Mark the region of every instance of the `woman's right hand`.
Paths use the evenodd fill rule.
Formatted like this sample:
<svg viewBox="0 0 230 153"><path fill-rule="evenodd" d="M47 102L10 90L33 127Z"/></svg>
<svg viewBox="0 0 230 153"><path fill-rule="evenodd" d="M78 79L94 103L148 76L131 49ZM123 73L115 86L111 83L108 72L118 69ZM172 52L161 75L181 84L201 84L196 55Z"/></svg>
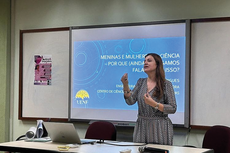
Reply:
<svg viewBox="0 0 230 153"><path fill-rule="evenodd" d="M128 85L128 74L126 73L122 76L121 81L123 84L124 85Z"/></svg>
<svg viewBox="0 0 230 153"><path fill-rule="evenodd" d="M121 81L123 84L124 97L127 98L131 95L128 83L128 74L126 73L122 76Z"/></svg>

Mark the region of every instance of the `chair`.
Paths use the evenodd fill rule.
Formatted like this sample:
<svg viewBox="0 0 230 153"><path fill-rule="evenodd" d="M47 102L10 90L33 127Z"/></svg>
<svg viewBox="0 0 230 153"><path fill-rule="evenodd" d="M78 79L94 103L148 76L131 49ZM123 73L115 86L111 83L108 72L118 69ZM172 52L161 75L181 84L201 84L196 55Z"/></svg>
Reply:
<svg viewBox="0 0 230 153"><path fill-rule="evenodd" d="M88 128L86 132L85 138L87 139L91 139L108 140L116 140L116 135L117 133L116 128L111 122L103 121L95 121L97 122L93 122Z"/></svg>
<svg viewBox="0 0 230 153"><path fill-rule="evenodd" d="M207 130L204 136L202 147L203 148L213 149L214 151L214 153L230 153L230 128L225 126L219 125L214 125L216 126L212 126L211 128Z"/></svg>

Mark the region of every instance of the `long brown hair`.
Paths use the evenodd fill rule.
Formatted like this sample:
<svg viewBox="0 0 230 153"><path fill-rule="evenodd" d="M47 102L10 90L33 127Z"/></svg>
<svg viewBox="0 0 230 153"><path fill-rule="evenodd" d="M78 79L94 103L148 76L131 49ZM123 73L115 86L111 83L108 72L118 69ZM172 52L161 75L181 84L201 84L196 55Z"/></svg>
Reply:
<svg viewBox="0 0 230 153"><path fill-rule="evenodd" d="M146 55L145 58L150 55L155 59L157 65L156 70L156 89L154 93L153 92L153 96L157 97L157 99L158 99L162 98L164 93L163 94L165 79L165 72L163 67L163 63L161 58L158 54L154 53L150 53Z"/></svg>

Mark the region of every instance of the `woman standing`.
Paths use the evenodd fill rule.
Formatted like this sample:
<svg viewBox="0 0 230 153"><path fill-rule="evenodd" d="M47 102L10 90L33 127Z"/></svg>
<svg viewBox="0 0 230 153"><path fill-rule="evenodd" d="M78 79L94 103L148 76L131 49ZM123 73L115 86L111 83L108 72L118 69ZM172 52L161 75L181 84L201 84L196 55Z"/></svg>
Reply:
<svg viewBox="0 0 230 153"><path fill-rule="evenodd" d="M138 102L138 118L135 126L133 138L134 142L149 143L153 143L167 145L173 145L173 126L171 121L168 117L168 114L172 114L176 112L177 106L173 87L171 82L165 79L165 73L163 68L163 64L162 60L160 56L154 53L150 53L145 56L144 65L144 72L149 76L146 78L140 78L132 91L130 89L128 83L128 74L126 73L122 76L121 80L123 84L124 96L125 100L128 105L132 105Z"/></svg>

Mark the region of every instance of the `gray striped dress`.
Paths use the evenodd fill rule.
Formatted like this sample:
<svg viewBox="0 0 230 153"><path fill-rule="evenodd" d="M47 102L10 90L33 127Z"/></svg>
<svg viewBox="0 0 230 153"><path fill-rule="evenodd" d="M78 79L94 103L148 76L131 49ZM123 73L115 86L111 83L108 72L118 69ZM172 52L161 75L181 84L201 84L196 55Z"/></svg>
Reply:
<svg viewBox="0 0 230 153"><path fill-rule="evenodd" d="M160 103L164 105L164 111L162 112L149 105L147 105L144 101L144 95L147 91L147 78L140 78L134 88L131 92L131 96L125 100L128 105L132 105L138 102L138 116L134 130L133 139L134 142L149 143L153 143L165 145L172 145L173 143L173 126L171 121L168 117L168 114L172 114L176 112L177 107L176 102L174 90L171 82L167 80L165 81L164 92L164 96L159 100L154 97L152 97L155 101ZM154 87L148 94L152 95L155 89Z"/></svg>

